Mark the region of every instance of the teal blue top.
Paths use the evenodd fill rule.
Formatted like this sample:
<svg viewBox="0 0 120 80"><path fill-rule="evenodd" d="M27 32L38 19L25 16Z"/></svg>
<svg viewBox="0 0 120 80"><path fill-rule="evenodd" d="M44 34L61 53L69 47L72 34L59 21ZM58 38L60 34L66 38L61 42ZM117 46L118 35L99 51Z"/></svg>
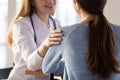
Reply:
<svg viewBox="0 0 120 80"><path fill-rule="evenodd" d="M64 76L63 80L104 80L97 74L93 76L89 70L87 64L87 57L88 41L88 36L89 28L88 24L73 24L75 25L67 26L62 28L63 34L64 35L63 40L61 44L57 46L53 46L49 48L48 52L46 54L45 59L44 57L42 68L44 73L48 74L51 73L59 74L63 72L64 69ZM116 51L117 59L119 62L120 64L120 26L116 25L112 25L113 33L114 31L115 41ZM112 73L112 74L109 80L120 80L120 73ZM62 63L61 65L61 59L64 58L65 64L64 68Z"/></svg>

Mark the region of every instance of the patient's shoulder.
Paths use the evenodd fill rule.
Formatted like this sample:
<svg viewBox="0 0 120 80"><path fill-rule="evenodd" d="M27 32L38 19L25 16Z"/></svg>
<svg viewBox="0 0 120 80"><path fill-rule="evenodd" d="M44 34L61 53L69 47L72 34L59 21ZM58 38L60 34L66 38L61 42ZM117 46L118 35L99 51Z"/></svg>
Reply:
<svg viewBox="0 0 120 80"><path fill-rule="evenodd" d="M78 24L69 25L62 27L62 30L63 34L68 35L78 30L77 29L81 30L79 31L84 30L86 30L84 29L89 27L85 27L89 25L88 24L84 24L76 23Z"/></svg>

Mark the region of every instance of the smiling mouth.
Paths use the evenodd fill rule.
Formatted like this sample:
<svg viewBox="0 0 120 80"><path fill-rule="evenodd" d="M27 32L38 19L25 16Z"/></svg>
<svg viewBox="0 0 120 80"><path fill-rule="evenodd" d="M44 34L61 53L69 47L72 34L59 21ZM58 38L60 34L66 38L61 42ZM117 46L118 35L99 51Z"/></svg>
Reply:
<svg viewBox="0 0 120 80"><path fill-rule="evenodd" d="M45 5L46 8L53 8L55 6L53 5Z"/></svg>

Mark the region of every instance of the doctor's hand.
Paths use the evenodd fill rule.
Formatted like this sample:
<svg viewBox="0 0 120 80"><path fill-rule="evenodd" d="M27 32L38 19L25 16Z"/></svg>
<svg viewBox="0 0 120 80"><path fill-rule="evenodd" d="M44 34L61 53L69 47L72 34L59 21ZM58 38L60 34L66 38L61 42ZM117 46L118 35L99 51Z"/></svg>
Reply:
<svg viewBox="0 0 120 80"><path fill-rule="evenodd" d="M62 37L63 35L61 29L56 29L58 30L54 30L50 32L48 36L43 43L45 45L43 46L49 47L53 45L57 45L61 43Z"/></svg>
<svg viewBox="0 0 120 80"><path fill-rule="evenodd" d="M56 29L58 30L54 30L50 32L48 36L43 42L40 46L37 52L38 52L39 56L40 55L43 59L49 47L53 45L57 45L61 43L62 37L63 35L61 29Z"/></svg>

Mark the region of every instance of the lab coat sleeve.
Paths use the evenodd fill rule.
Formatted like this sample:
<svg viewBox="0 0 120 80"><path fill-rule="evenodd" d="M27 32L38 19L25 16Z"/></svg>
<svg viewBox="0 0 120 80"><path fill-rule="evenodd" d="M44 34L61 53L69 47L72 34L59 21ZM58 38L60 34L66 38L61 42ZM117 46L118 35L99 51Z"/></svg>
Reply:
<svg viewBox="0 0 120 80"><path fill-rule="evenodd" d="M14 54L15 57L17 54L17 57L15 61L17 62L21 59L19 58L23 58L24 61L29 69L33 70L37 70L40 69L40 68L42 64L42 60L43 60L37 53L37 48L36 44L34 40L34 33L31 25L29 21L29 23L21 20L19 20L15 22L12 29L12 40L13 38L12 50ZM21 63L22 65L22 62Z"/></svg>

